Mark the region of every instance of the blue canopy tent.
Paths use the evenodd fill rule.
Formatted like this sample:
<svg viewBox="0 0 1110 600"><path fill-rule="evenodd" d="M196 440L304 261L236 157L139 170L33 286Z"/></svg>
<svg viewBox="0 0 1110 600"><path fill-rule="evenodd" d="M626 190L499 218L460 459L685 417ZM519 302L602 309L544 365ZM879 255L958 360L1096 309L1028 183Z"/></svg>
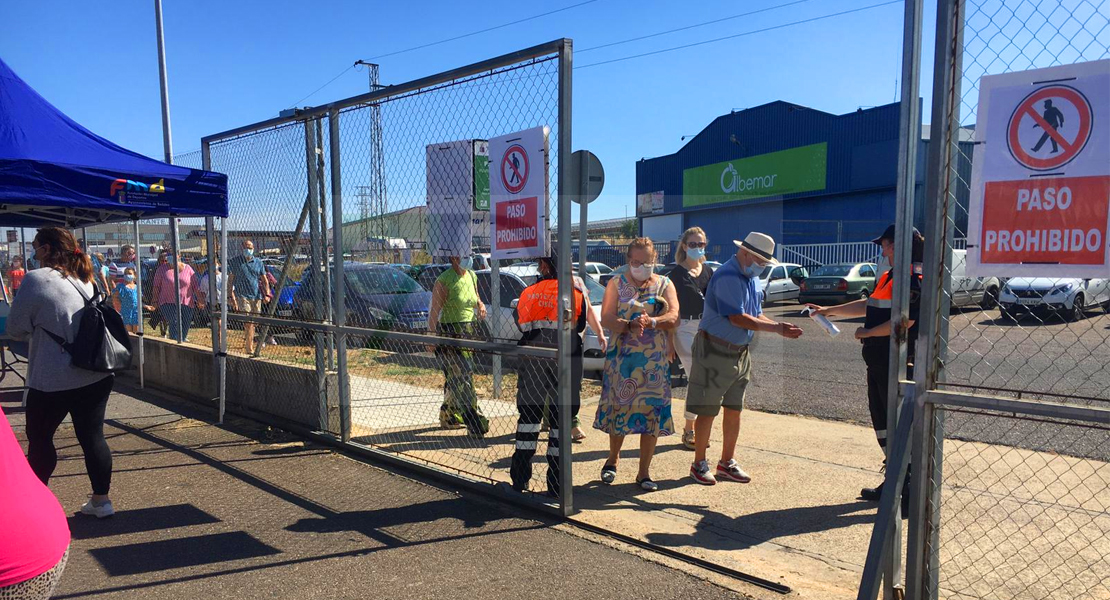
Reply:
<svg viewBox="0 0 1110 600"><path fill-rule="evenodd" d="M81 228L99 224L127 221L133 222L138 240L138 219L192 217L228 217L227 175L171 165L123 148L93 133L66 116L28 85L0 59L0 226L21 228L51 226ZM142 378L143 346L139 343L140 382ZM142 331L141 306L140 302L140 336Z"/></svg>
<svg viewBox="0 0 1110 600"><path fill-rule="evenodd" d="M64 226L74 228L104 223L174 216L227 217L227 175L171 165L125 149L89 131L58 110L28 85L0 59L0 226L13 227Z"/></svg>

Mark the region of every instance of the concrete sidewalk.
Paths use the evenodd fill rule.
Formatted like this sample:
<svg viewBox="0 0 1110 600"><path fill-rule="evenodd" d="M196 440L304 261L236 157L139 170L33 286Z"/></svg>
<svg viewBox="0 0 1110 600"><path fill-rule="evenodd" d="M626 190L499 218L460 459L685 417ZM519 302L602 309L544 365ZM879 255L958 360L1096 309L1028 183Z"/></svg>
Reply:
<svg viewBox="0 0 1110 600"><path fill-rule="evenodd" d="M223 428L206 422L211 415L151 393L124 391L113 394L106 429L116 462L112 494L118 513L111 519L97 520L75 514L89 490L83 462L70 426L63 425L56 438L61 461L50 485L69 514L73 539L70 559L55 598L502 598L515 600L533 595L596 600L611 598L737 598L737 593L581 535L573 535L529 514L393 474L283 434L275 435L249 421L232 419ZM22 441L23 416L18 394L6 393L0 403Z"/></svg>

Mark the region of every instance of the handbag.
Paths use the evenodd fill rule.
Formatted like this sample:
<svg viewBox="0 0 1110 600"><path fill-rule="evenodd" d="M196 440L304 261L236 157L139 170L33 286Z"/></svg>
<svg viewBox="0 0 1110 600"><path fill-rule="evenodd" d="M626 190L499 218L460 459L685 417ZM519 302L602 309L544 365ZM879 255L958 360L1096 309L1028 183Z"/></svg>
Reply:
<svg viewBox="0 0 1110 600"><path fill-rule="evenodd" d="M77 314L75 319L78 323L78 330L73 342L69 342L64 338L44 329L48 335L64 349L71 357L71 365L78 368L96 372L113 373L130 368L132 360L131 340L121 317L94 282L94 293L91 298L87 296L82 288L70 278L67 278L84 299L85 305Z"/></svg>

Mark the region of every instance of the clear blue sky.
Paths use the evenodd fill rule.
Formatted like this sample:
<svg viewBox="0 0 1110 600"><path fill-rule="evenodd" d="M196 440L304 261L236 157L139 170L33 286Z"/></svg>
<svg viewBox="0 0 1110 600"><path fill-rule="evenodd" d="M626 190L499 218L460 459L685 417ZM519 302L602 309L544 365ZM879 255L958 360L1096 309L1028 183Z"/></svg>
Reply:
<svg viewBox="0 0 1110 600"><path fill-rule="evenodd" d="M591 220L634 214L634 161L676 151L682 135L696 133L718 115L780 99L835 113L894 101L900 69L903 5L897 4L643 58L576 70L574 77L574 147L594 150L607 171L606 193L591 206ZM164 10L174 150L178 153L198 149L201 136L272 117L349 67L355 61L574 5L582 1L502 3L335 1L331 2L166 0ZM135 151L162 158L162 147L153 1L130 0L108 3L9 2L0 26L0 56L49 101L91 130ZM793 0L675 2L615 0L597 1L507 28L428 48L380 59L383 83L398 83L561 37L573 38L576 50L789 3ZM658 37L576 54L577 66L771 27L877 4L884 0L808 0L791 6ZM313 106L367 90L366 72L351 70L301 104ZM926 2L923 81L931 81L933 15Z"/></svg>

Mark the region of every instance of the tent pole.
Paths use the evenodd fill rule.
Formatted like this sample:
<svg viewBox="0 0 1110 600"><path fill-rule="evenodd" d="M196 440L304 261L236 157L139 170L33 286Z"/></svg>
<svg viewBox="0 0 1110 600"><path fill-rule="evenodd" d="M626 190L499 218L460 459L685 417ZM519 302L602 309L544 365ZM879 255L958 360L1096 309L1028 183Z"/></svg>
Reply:
<svg viewBox="0 0 1110 600"><path fill-rule="evenodd" d="M226 404L226 366L228 345L227 324L227 300L231 291L227 289L228 281L224 278L224 300L220 304L221 315L220 324L219 365L219 400L218 423L223 424ZM221 221L221 238L219 250L220 256L220 265L227 264L227 218L223 217Z"/></svg>
<svg viewBox="0 0 1110 600"><path fill-rule="evenodd" d="M179 245L177 221L175 217L171 215L168 220L169 221L173 262L170 266L172 268L174 277L175 306L177 321L177 332L176 341L180 344L183 340L183 335L184 325L182 319L182 310L180 292L180 279L179 266L182 260L179 254Z"/></svg>
<svg viewBox="0 0 1110 600"><path fill-rule="evenodd" d="M133 223L134 236L135 240L137 293L138 303L138 331L137 336L139 340L139 367L140 389L145 388L145 379L144 330L142 274L142 267L141 256L139 253L140 244L139 231L139 220L134 218Z"/></svg>

